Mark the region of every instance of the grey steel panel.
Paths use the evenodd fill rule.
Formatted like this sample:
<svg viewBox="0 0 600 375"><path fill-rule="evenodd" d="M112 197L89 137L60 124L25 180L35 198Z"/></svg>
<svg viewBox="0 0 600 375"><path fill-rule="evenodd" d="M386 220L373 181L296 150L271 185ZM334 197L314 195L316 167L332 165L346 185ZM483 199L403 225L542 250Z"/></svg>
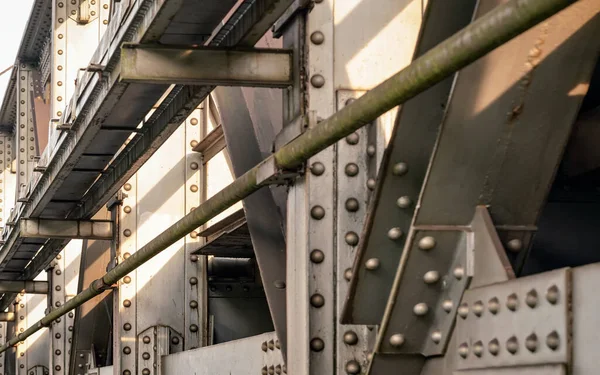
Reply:
<svg viewBox="0 0 600 375"><path fill-rule="evenodd" d="M425 359L422 355L394 355L379 353L374 355L372 362L369 365L368 374L377 375L388 375L398 373L400 369L402 375L420 375Z"/></svg>
<svg viewBox="0 0 600 375"><path fill-rule="evenodd" d="M274 346L270 349L268 343L277 341L277 336L272 332L248 338L234 341L223 344L215 345L168 355L162 358L162 368L163 374L221 375L275 373L275 369L279 367L278 373L282 373L285 365L280 350ZM263 352L263 343L266 350Z"/></svg>
<svg viewBox="0 0 600 375"><path fill-rule="evenodd" d="M452 86L453 78L448 78L420 95L410 100L402 106L380 168L377 186L367 211L366 223L361 235L352 278L343 316L343 322L362 324L379 324L383 316L387 299L402 251L406 235L395 241L390 241L387 236L388 230L393 226L407 234L411 223L415 206L419 196L445 107ZM424 19L420 38L416 48L415 57L419 56L468 24L471 20L475 4L475 0L463 0L454 2L438 1L430 2ZM368 272L361 266L370 258L380 258L381 266L376 274ZM408 172L402 176L394 175L394 167L403 162L408 168ZM408 197L413 203L404 208L399 208L395 202L402 196Z"/></svg>
<svg viewBox="0 0 600 375"><path fill-rule="evenodd" d="M285 356L286 344L286 291L285 287L286 275L286 262L285 251L286 247L281 216L280 212L270 189L262 189L242 201L251 237L256 258L261 274L275 329L281 341L282 350ZM264 142L266 137L268 144L274 140L275 132L258 132L248 109L248 104L255 100L259 100L260 92L254 92L256 96L247 101L241 88L225 87L220 87L213 91L220 110L225 137L234 175L238 177L263 160L259 140ZM261 123L261 127L273 126L272 123ZM272 136L269 143L269 134Z"/></svg>
<svg viewBox="0 0 600 375"><path fill-rule="evenodd" d="M250 235L247 224L245 222L227 230L215 238L198 249L193 253L205 255L212 255L220 257L246 258L255 256Z"/></svg>
<svg viewBox="0 0 600 375"><path fill-rule="evenodd" d="M261 87L285 88L291 84L291 51L276 49L242 49L177 46L163 46L136 44L124 44L121 53L121 64L120 79L124 82L160 84L170 83L175 84Z"/></svg>
<svg viewBox="0 0 600 375"><path fill-rule="evenodd" d="M102 153L100 154L83 154L81 158L78 161L74 168L77 169L103 169L114 156L110 154Z"/></svg>
<svg viewBox="0 0 600 375"><path fill-rule="evenodd" d="M598 311L600 307L600 295L598 292L598 285L600 285L600 263L594 264L573 269L572 274L572 317L573 321L572 342L573 351L572 356L572 375L590 375L598 373L598 369L599 361L596 343L598 339L598 330L600 326L600 315Z"/></svg>
<svg viewBox="0 0 600 375"><path fill-rule="evenodd" d="M482 368L548 364L569 364L570 352L570 269L563 269L477 288L466 291L462 300L456 329L458 352L446 354L458 356L457 367L460 370Z"/></svg>
<svg viewBox="0 0 600 375"><path fill-rule="evenodd" d="M259 296L254 298L229 296L230 292L226 292L222 297L216 298L208 296L208 314L213 317L213 343L217 344L245 338L251 336L273 331L273 325L270 318L269 308L263 293ZM241 287L235 289L241 290Z"/></svg>

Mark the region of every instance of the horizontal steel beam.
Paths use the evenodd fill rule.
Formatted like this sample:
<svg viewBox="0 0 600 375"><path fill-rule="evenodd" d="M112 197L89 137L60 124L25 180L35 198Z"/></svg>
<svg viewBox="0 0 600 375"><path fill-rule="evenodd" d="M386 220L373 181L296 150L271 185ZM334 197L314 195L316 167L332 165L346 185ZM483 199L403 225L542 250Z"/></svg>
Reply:
<svg viewBox="0 0 600 375"><path fill-rule="evenodd" d="M16 316L14 312L0 312L0 322L14 322Z"/></svg>
<svg viewBox="0 0 600 375"><path fill-rule="evenodd" d="M386 112L414 97L508 41L573 3L576 0L512 0L491 11L417 59L411 64L371 90L355 101L283 147L265 161L275 160L282 171L300 166L310 158L379 117ZM51 325L53 321L112 287L116 282L228 208L264 187L256 181L260 165L254 167L140 248L131 256L113 268L102 277L92 282L90 286L5 343L0 348L0 354L45 327Z"/></svg>
<svg viewBox="0 0 600 375"><path fill-rule="evenodd" d="M21 237L26 238L48 238L71 239L86 239L109 240L113 240L113 224L111 221L99 220L72 220L42 219L20 219L20 228Z"/></svg>
<svg viewBox="0 0 600 375"><path fill-rule="evenodd" d="M49 290L49 283L46 281L0 281L0 293L21 293L21 292L29 294L47 294Z"/></svg>
<svg viewBox="0 0 600 375"><path fill-rule="evenodd" d="M233 86L264 87L286 87L292 84L292 52L288 50L274 49L240 49L205 47L181 47L135 44L124 44L121 53L121 67L120 78L122 82L137 83L202 85Z"/></svg>

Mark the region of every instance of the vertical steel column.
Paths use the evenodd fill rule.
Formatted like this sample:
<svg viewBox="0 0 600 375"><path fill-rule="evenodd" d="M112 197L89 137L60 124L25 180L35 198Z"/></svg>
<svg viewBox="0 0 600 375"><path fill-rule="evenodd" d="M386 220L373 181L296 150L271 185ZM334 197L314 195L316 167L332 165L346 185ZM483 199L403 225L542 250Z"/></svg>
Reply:
<svg viewBox="0 0 600 375"><path fill-rule="evenodd" d="M192 231L185 239L185 264L184 281L194 277L199 281L194 285L187 283L184 296L185 320L184 327L197 326L196 331L185 330L184 337L184 349L187 350L207 345L207 293L206 256L192 254L204 240ZM211 98L207 98L184 122L185 130L185 213L192 211L201 203L202 191L202 170L203 166L201 154L192 150L205 135L203 131L205 127L203 123L209 110L208 102Z"/></svg>
<svg viewBox="0 0 600 375"><path fill-rule="evenodd" d="M17 118L15 128L15 138L16 156L17 162L16 166L17 178L17 199L26 194L22 190L29 182L34 166L34 156L37 154L35 138L34 121L33 82L34 69L31 65L23 63L18 63L18 76L16 88L17 92Z"/></svg>
<svg viewBox="0 0 600 375"><path fill-rule="evenodd" d="M137 271L133 271L118 282L118 290L114 293L113 314L114 328L113 361L114 373L126 375L138 374L135 356L135 347L137 327L136 311L137 305L136 297ZM137 236L133 234L137 225L137 173L123 187L123 208L119 210L118 231L117 262L120 263L134 253L137 249Z"/></svg>
<svg viewBox="0 0 600 375"><path fill-rule="evenodd" d="M13 149L13 137L9 135L1 135L0 138L0 215L0 227L4 227L8 221L11 211L14 207L15 201L16 174L12 170L12 161L14 156Z"/></svg>
<svg viewBox="0 0 600 375"><path fill-rule="evenodd" d="M14 309L16 320L16 332L20 333L24 331L28 327L27 320L26 301L23 294L19 294L15 300ZM16 359L15 363L16 367L14 371L15 375L27 375L27 348L28 340L17 343L16 352Z"/></svg>
<svg viewBox="0 0 600 375"><path fill-rule="evenodd" d="M1 323L0 324L0 345L4 345L6 343L8 330L7 329L7 323L3 322ZM8 373L9 370L6 367L6 358L8 354L8 352L6 353L0 353L0 373L5 374L3 373Z"/></svg>
<svg viewBox="0 0 600 375"><path fill-rule="evenodd" d="M77 294L80 263L80 256L83 245L81 240L72 240L54 260L48 274L48 280L50 284L50 299L49 308L50 310L60 307L70 299ZM56 319L49 328L50 335L51 363L51 370L53 374L60 375L68 373L72 336L74 321L74 312L72 311L62 318Z"/></svg>

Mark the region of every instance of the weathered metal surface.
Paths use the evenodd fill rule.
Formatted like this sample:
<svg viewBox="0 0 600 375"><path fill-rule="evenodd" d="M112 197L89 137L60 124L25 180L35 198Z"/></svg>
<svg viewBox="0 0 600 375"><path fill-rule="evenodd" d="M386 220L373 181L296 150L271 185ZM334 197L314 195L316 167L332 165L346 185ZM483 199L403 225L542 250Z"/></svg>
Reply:
<svg viewBox="0 0 600 375"><path fill-rule="evenodd" d="M26 238L53 238L76 239L86 239L109 240L113 239L113 223L108 220L69 220L47 219L21 219L19 228L21 237Z"/></svg>
<svg viewBox="0 0 600 375"><path fill-rule="evenodd" d="M21 292L29 294L47 294L49 290L48 281L37 281L33 280L31 281L0 281L0 293L21 293Z"/></svg>
<svg viewBox="0 0 600 375"><path fill-rule="evenodd" d="M282 88L291 85L291 51L275 49L225 49L221 48L153 46L130 44L125 44L121 51L121 64L120 79L124 82L137 82L159 84L213 85L222 86L273 87Z"/></svg>
<svg viewBox="0 0 600 375"><path fill-rule="evenodd" d="M221 344L168 355L162 358L162 370L164 374L181 374L214 375L275 373L277 367L277 374L285 373L285 365L280 349L273 344L272 350L268 347L268 343L274 343L278 337L273 332Z"/></svg>
<svg viewBox="0 0 600 375"><path fill-rule="evenodd" d="M590 265L576 268L572 270L572 288L571 301L567 301L572 305L572 337L570 343L572 346L572 365L571 370L573 375L590 375L595 373L598 369L598 358L597 353L593 349L593 344L597 339L597 330L600 325L600 316L597 311L600 306L600 296L596 291L600 277L600 263Z"/></svg>

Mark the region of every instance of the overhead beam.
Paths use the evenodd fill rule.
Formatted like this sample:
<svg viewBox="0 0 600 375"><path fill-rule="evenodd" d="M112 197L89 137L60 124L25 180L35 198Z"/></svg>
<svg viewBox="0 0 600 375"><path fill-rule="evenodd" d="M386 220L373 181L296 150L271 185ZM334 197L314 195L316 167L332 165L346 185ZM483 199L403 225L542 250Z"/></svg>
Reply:
<svg viewBox="0 0 600 375"><path fill-rule="evenodd" d="M13 312L0 312L0 322L14 322L15 320L15 313Z"/></svg>
<svg viewBox="0 0 600 375"><path fill-rule="evenodd" d="M28 238L49 238L72 239L84 239L113 240L113 224L111 221L97 220L71 220L41 219L38 218L34 219L20 219L20 229L21 237Z"/></svg>
<svg viewBox="0 0 600 375"><path fill-rule="evenodd" d="M274 49L241 49L206 47L172 46L162 46L138 44L124 44L121 53L121 67L120 78L122 82L137 83L173 84L262 87L275 87L283 88L292 84L292 52L288 50Z"/></svg>
<svg viewBox="0 0 600 375"><path fill-rule="evenodd" d="M24 281L21 280L17 281L0 281L0 293L16 293L39 294L47 294L49 290L49 285L47 281Z"/></svg>

